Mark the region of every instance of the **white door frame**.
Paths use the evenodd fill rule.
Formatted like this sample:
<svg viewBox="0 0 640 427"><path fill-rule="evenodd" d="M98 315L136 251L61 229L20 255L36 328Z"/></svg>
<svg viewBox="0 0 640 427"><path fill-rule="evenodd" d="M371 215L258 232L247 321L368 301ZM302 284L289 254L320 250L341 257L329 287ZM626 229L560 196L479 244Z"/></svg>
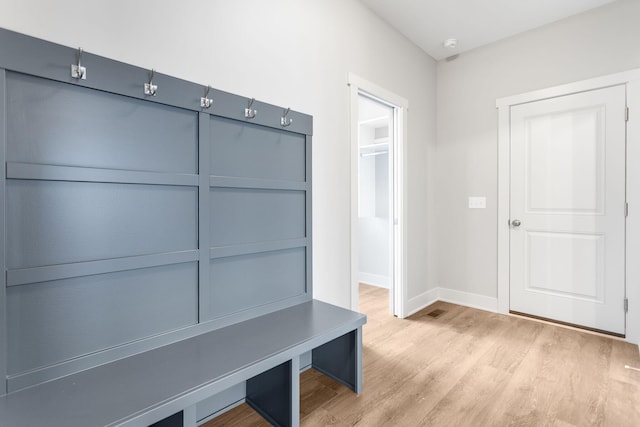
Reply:
<svg viewBox="0 0 640 427"><path fill-rule="evenodd" d="M640 166L640 141L640 69L629 71L568 84L518 95L497 99L496 104L498 111L498 249L498 313L509 314L509 259L510 253L509 240L510 174L510 106L622 84L626 84L627 94L627 105L631 114L627 123L627 160L626 197L629 209L626 225L626 297L628 301L628 311L626 317L626 341L640 345L640 264L636 261L640 255Z"/></svg>
<svg viewBox="0 0 640 427"><path fill-rule="evenodd" d="M393 213L390 218L393 223L397 222L394 228L393 244L390 249L393 255L391 285L393 292L393 311L400 318L406 317L405 311L407 294L405 281L406 273L406 265L404 259L404 253L406 249L405 211L404 204L406 199L405 178L405 154L408 104L407 100L352 73L349 73L348 80L350 99L350 165L351 171L350 194L350 236L351 258L350 267L351 309L358 310L358 283L358 257L359 253L358 244L358 162L359 158L358 139L358 101L359 93L363 92L381 100L395 107L396 119L394 145L390 144L389 150L394 150L393 185L394 200Z"/></svg>

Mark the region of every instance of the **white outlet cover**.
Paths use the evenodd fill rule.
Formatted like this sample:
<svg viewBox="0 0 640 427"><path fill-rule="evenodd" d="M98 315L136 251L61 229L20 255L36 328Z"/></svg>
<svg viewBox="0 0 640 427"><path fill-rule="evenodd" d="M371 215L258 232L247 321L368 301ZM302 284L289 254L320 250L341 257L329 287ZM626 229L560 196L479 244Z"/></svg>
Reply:
<svg viewBox="0 0 640 427"><path fill-rule="evenodd" d="M468 199L468 207L471 209L485 209L486 207L486 197L482 196L470 196Z"/></svg>

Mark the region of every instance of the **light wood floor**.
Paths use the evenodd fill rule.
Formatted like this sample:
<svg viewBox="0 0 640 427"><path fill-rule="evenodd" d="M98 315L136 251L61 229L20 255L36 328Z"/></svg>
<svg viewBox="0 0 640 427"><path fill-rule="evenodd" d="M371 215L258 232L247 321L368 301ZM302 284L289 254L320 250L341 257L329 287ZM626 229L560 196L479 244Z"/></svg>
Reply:
<svg viewBox="0 0 640 427"><path fill-rule="evenodd" d="M361 310L369 316L364 328L363 393L358 395L311 369L301 375L301 425L306 426L557 426L640 426L640 371L625 369L626 364L640 369L640 358L637 347L615 339L512 316L506 316L439 302L402 321L387 314L386 290L363 285L360 290ZM225 426L265 426L269 425L245 403L207 423L206 427ZM444 311L437 318L427 315L435 309Z"/></svg>

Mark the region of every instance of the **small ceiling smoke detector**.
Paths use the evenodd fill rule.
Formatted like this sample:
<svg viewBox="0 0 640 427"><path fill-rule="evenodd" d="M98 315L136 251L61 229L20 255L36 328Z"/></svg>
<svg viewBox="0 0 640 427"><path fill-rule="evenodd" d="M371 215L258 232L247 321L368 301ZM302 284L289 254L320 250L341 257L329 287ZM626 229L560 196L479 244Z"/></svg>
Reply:
<svg viewBox="0 0 640 427"><path fill-rule="evenodd" d="M451 49L455 49L457 45L457 39L453 38L451 38L446 40L442 43L445 48Z"/></svg>

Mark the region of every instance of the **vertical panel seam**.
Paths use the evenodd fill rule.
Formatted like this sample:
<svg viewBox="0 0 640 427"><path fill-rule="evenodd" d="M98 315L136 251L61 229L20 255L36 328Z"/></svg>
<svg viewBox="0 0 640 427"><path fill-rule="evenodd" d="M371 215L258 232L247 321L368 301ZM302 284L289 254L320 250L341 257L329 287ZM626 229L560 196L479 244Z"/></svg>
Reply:
<svg viewBox="0 0 640 427"><path fill-rule="evenodd" d="M305 175L306 191L305 189L306 202L305 206L306 210L306 267L307 271L306 276L306 294L307 300L311 300L313 296L313 279L312 234L312 135L305 135Z"/></svg>
<svg viewBox="0 0 640 427"><path fill-rule="evenodd" d="M6 297L6 267L5 262L6 256L6 223L5 212L6 164L6 152L7 140L6 121L7 109L6 70L0 68L0 163L2 166L2 175L0 178L0 227L2 235L0 239L0 270L1 274L0 279L0 375L2 379L3 386L0 390L0 395L8 393L7 368L7 360L8 356L7 351L7 317L6 312L7 306Z"/></svg>
<svg viewBox="0 0 640 427"><path fill-rule="evenodd" d="M199 187L197 229L198 235L199 261L197 316L197 320L199 324L211 317L210 308L210 261L209 257L210 247L210 225L209 221L210 215L210 202L209 198L210 190L210 169L209 165L210 161L210 115L207 113L199 112L198 139L198 165Z"/></svg>

